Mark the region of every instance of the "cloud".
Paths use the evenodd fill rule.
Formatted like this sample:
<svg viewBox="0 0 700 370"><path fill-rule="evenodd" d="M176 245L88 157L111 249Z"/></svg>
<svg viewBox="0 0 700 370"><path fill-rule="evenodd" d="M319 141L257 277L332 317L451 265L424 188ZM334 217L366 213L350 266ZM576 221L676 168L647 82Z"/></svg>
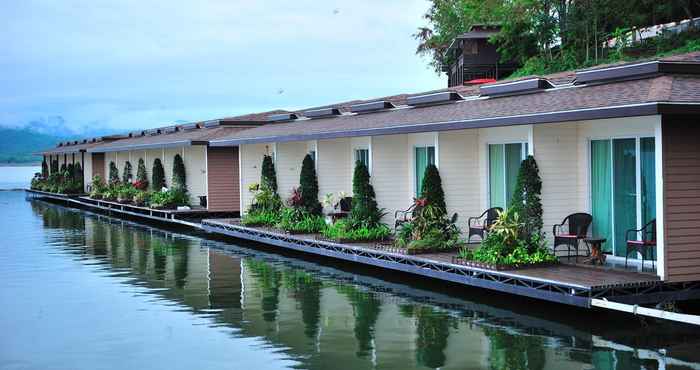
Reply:
<svg viewBox="0 0 700 370"><path fill-rule="evenodd" d="M197 120L278 108L295 108L332 103L338 101L444 87L446 81L427 67L427 62L414 54L416 41L410 36L423 21L421 17L429 5L425 0L236 1L228 0L200 2L164 0L99 2L82 0L26 0L0 3L0 13L5 15L0 34L4 57L0 59L0 125L17 125L50 116L62 116L71 125L101 124L114 128L152 127L177 120Z"/></svg>

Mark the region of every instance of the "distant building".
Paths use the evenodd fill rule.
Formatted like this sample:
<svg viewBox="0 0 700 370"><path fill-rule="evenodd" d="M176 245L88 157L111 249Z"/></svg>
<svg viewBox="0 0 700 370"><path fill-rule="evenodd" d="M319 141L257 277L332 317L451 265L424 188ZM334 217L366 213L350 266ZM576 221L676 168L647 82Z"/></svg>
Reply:
<svg viewBox="0 0 700 370"><path fill-rule="evenodd" d="M496 45L489 43L489 38L500 31L500 25L474 25L469 31L455 38L448 48L446 53L449 64L444 66L442 70L448 74L448 87L491 82L507 77L520 66L512 62L502 62Z"/></svg>

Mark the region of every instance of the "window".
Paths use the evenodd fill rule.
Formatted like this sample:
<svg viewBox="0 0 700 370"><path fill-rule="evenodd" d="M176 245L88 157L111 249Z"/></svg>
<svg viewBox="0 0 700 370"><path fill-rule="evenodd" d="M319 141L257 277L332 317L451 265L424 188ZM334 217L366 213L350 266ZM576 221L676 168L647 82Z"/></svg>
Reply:
<svg viewBox="0 0 700 370"><path fill-rule="evenodd" d="M362 163L369 169L370 164L369 163L369 149L355 149L354 152L354 159L356 163L358 161Z"/></svg>
<svg viewBox="0 0 700 370"><path fill-rule="evenodd" d="M489 160L489 191L490 207L498 207L507 208L514 193L517 181L517 177L521 164L528 152L528 147L527 143L512 143L508 144L490 144L488 156Z"/></svg>
<svg viewBox="0 0 700 370"><path fill-rule="evenodd" d="M316 152L315 150L310 150L308 154L309 154L314 161L315 162L317 161Z"/></svg>
<svg viewBox="0 0 700 370"><path fill-rule="evenodd" d="M428 165L435 165L435 147L431 146L424 147L415 147L415 181L416 197L420 197L422 190L422 184L426 169Z"/></svg>

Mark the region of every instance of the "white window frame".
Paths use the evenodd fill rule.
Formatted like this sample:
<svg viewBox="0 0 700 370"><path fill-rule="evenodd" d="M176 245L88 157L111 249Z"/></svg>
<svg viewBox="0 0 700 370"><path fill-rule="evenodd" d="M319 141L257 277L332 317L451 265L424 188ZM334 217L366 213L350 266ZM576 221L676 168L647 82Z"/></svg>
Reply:
<svg viewBox="0 0 700 370"><path fill-rule="evenodd" d="M490 170L490 145L503 145L503 160L505 161L505 145L512 144L521 144L521 160L525 160L532 151L531 147L533 146L527 138L526 140L490 141L486 142L485 152L486 162L486 188L487 200L486 204L488 209L492 207L491 203ZM504 174L503 178L504 192L507 189L506 177ZM506 198L506 194L504 193L504 200L507 206L508 201ZM505 162L504 163L504 170L505 168Z"/></svg>

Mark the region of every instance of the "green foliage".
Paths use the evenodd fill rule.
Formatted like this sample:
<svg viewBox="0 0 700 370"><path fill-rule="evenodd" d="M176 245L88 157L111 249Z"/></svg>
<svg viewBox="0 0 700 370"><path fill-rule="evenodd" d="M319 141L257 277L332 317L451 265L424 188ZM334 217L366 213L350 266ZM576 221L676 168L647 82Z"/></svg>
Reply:
<svg viewBox="0 0 700 370"><path fill-rule="evenodd" d="M189 197L186 192L179 189L170 189L168 190L164 190L153 192L150 197L150 206L153 208L163 208L170 209L175 208L179 206L185 206L189 205Z"/></svg>
<svg viewBox="0 0 700 370"><path fill-rule="evenodd" d="M122 182L126 184L131 183L133 179L132 168L130 161L126 161L124 165L122 176Z"/></svg>
<svg viewBox="0 0 700 370"><path fill-rule="evenodd" d="M137 189L132 198L133 203L138 206L144 206L148 204L150 199L150 194L146 191Z"/></svg>
<svg viewBox="0 0 700 370"><path fill-rule="evenodd" d="M83 185L82 181L76 181L73 175L66 166L65 170L62 172L55 172L47 177L40 176L42 174L36 174L32 180L30 185L30 189L48 192L64 194L83 194Z"/></svg>
<svg viewBox="0 0 700 370"><path fill-rule="evenodd" d="M187 192L186 177L186 173L185 169L184 162L179 153L174 156L173 167L172 182L172 186L174 189L178 189L183 192Z"/></svg>
<svg viewBox="0 0 700 370"><path fill-rule="evenodd" d="M541 200L542 181L539 172L538 166L534 157L530 155L521 164L518 175L515 191L511 201L513 212L520 214L523 218L525 232L528 238L542 234L543 222L543 210Z"/></svg>
<svg viewBox="0 0 700 370"><path fill-rule="evenodd" d="M347 222L343 224L348 226L348 233L352 229L381 230L383 225L380 221L385 214L377 205L375 192L370 182L370 176L367 167L362 162L357 161L355 167L353 177L353 191L352 208Z"/></svg>
<svg viewBox="0 0 700 370"><path fill-rule="evenodd" d="M426 167L421 189L422 189L421 198L425 199L429 205L432 205L436 211L441 211L446 213L446 208L445 197L440 176L439 171L435 165L431 164Z"/></svg>
<svg viewBox="0 0 700 370"><path fill-rule="evenodd" d="M132 184L128 183L124 183L116 188L117 196L117 200L122 203L128 203L132 202L134 197L139 191L139 190L135 188Z"/></svg>
<svg viewBox="0 0 700 370"><path fill-rule="evenodd" d="M153 163L152 174L152 178L151 185L153 190L157 192L166 186L164 169L161 160L156 157Z"/></svg>
<svg viewBox="0 0 700 370"><path fill-rule="evenodd" d="M118 169L115 163L116 162L111 161L109 164L109 185L112 186L119 184L120 181L119 176Z"/></svg>
<svg viewBox="0 0 700 370"><path fill-rule="evenodd" d="M303 159L300 177L300 187L302 207L309 213L315 215L320 215L322 212L322 207L318 199L318 181L314 161L309 153Z"/></svg>
<svg viewBox="0 0 700 370"><path fill-rule="evenodd" d="M276 226L281 229L291 233L316 233L321 232L325 229L326 225L324 218L318 215L307 212L305 209L287 207L282 209L279 216L279 220Z"/></svg>
<svg viewBox="0 0 700 370"><path fill-rule="evenodd" d="M271 156L269 155L264 155L263 158L261 170L261 185L267 186L273 193L277 193L278 190L277 183L275 166Z"/></svg>
<svg viewBox="0 0 700 370"><path fill-rule="evenodd" d="M541 234L531 234L526 231L526 223L517 212L515 208L510 208L501 213L480 246L473 251L461 250L460 256L466 259L484 263L500 265L517 266L540 263L556 263L557 259L546 246L546 242Z"/></svg>
<svg viewBox="0 0 700 370"><path fill-rule="evenodd" d="M679 34L670 34L633 44L629 42L628 31L651 25L691 18L698 5L680 1L660 1L636 0L623 1L603 0L576 1L525 0L432 0L432 5L424 17L430 24L420 28L414 36L419 42L417 54L432 56L431 65L440 73L442 66L452 63L453 56L447 55L446 49L456 36L469 30L473 24L493 23L501 25L501 31L489 41L497 45L504 61L514 61L524 67L513 76L551 73L560 71L587 67L592 65L659 55L674 50L681 53L697 49L697 29Z"/></svg>
<svg viewBox="0 0 700 370"><path fill-rule="evenodd" d="M384 240L390 236L391 232L390 228L382 223L373 227L361 226L357 228L350 227L349 220L340 220L335 223L327 227L323 232L324 237L335 240L340 241L365 242L370 241L377 241Z"/></svg>
<svg viewBox="0 0 700 370"><path fill-rule="evenodd" d="M148 189L149 183L145 165L143 158L140 158L137 165L137 169L136 180L134 184L137 189L145 191Z"/></svg>
<svg viewBox="0 0 700 370"><path fill-rule="evenodd" d="M418 199L418 211L414 218L409 223L404 223L397 233L396 242L398 246L406 248L410 250L448 250L453 249L465 242L460 237L460 231L456 224L458 218L457 214L453 214L452 217L448 217L443 209L427 203L424 199Z"/></svg>
<svg viewBox="0 0 700 370"><path fill-rule="evenodd" d="M277 224L280 220L279 211L273 211L262 210L255 212L250 212L243 216L241 220L241 224L252 227L255 226L273 226Z"/></svg>
<svg viewBox="0 0 700 370"><path fill-rule="evenodd" d="M45 158L43 161L42 159L42 166L41 174L43 178L47 178L49 174L48 164Z"/></svg>

